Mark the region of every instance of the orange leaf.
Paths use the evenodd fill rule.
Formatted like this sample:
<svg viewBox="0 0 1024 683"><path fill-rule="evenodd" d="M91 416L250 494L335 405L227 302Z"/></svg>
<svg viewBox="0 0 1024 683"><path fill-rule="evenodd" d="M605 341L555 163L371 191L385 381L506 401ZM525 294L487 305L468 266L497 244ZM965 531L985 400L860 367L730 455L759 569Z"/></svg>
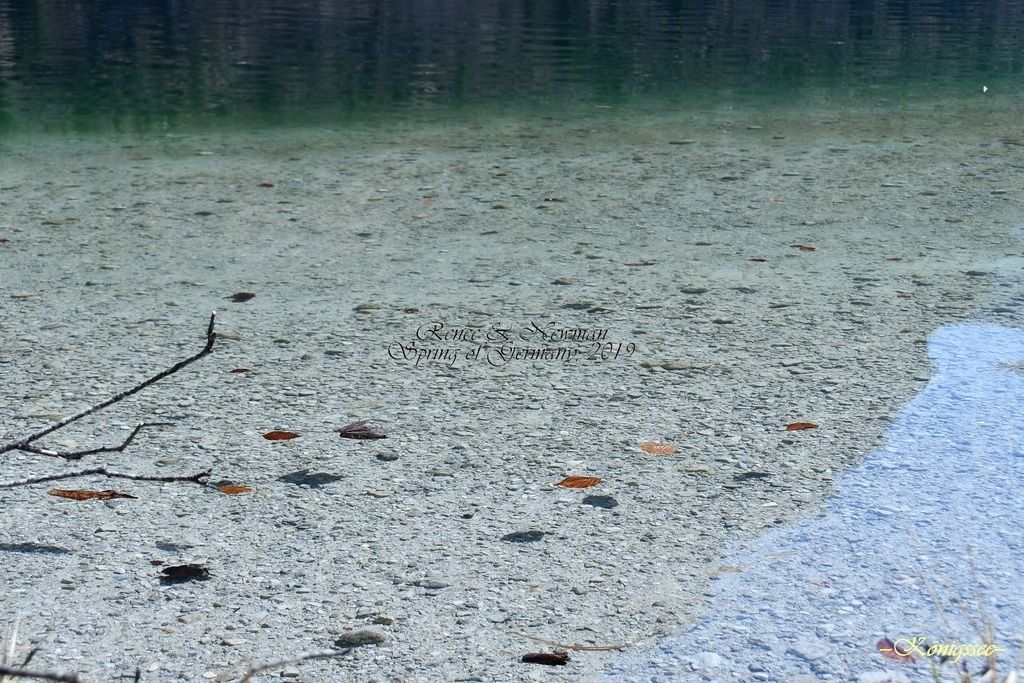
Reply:
<svg viewBox="0 0 1024 683"><path fill-rule="evenodd" d="M137 497L117 492L113 490L74 490L52 489L47 493L50 495L67 498L80 501L93 499L102 500L107 500L121 498L135 499Z"/></svg>
<svg viewBox="0 0 1024 683"><path fill-rule="evenodd" d="M651 442L644 442L640 444L640 448L645 452L656 455L670 455L677 452L678 448L672 444Z"/></svg>
<svg viewBox="0 0 1024 683"><path fill-rule="evenodd" d="M815 423L809 422L795 422L786 425L786 431L795 431L812 429L816 429L819 425Z"/></svg>
<svg viewBox="0 0 1024 683"><path fill-rule="evenodd" d="M904 650L898 649L894 643L885 636L877 642L876 647L881 654L887 658L896 661L915 663L915 658L910 654L908 650Z"/></svg>
<svg viewBox="0 0 1024 683"><path fill-rule="evenodd" d="M254 489L243 485L225 485L218 487L218 491L226 495L236 495L250 492Z"/></svg>
<svg viewBox="0 0 1024 683"><path fill-rule="evenodd" d="M300 435L289 431L278 431L276 430L265 433L263 437L268 440L288 440L296 438Z"/></svg>
<svg viewBox="0 0 1024 683"><path fill-rule="evenodd" d="M564 479L555 485L570 488L588 488L596 485L602 481L600 477L584 476L569 476Z"/></svg>

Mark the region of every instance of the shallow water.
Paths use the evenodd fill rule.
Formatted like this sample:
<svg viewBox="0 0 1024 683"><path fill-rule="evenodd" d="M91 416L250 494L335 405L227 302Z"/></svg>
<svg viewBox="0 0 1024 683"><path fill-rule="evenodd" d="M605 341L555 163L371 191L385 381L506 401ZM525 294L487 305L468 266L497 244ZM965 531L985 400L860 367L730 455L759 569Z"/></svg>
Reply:
<svg viewBox="0 0 1024 683"><path fill-rule="evenodd" d="M881 446L841 478L838 491L820 516L772 532L727 554L721 565L731 568L719 574L707 617L684 634L664 640L652 651L632 653L612 666L605 680L792 680L796 674L841 681L890 669L895 680L934 681L927 649L932 643L996 645L1001 677L1014 667L1023 644L1024 596L1020 590L1024 567L1024 520L1019 493L1024 487L1024 334L1018 329L965 323L935 330L928 342L934 377L891 426ZM885 637L896 643L901 652L915 654L917 661L892 663L879 654L877 642ZM981 675L986 658L976 656L963 659L971 675ZM953 678L953 663L947 663L943 676Z"/></svg>
<svg viewBox="0 0 1024 683"><path fill-rule="evenodd" d="M838 111L826 100L813 109L604 110L549 120L542 131L511 114L460 129L425 124L180 135L40 137L5 144L2 246L0 357L8 383L4 427L13 438L58 413L121 389L140 375L147 349L173 359L214 307L233 340L204 367L156 387L122 409L179 421L167 434L151 434L129 455L142 470L171 453L261 490L226 534L203 548L213 566L240 575L293 533L275 515L302 502L301 522L337 551L310 577L286 562L282 567L312 599L272 630L252 628L252 657L323 647L323 635L353 601L378 602L416 615L393 628L395 660L361 655L341 665L353 676L425 676L416 652L438 650L441 671L461 671L467 641L476 653L467 666L485 680L519 680L520 630L554 642L630 643L698 621L704 640L671 641L611 665L614 679L700 680L686 657L708 653L781 681L802 671L842 678L879 668L878 638L947 635L911 571L935 565L959 592L969 590L958 554L971 538L983 586L1011 596L990 610L1009 649L1018 618L1016 561L989 558L1018 544L1013 525L987 527L971 506L992 485L990 513L1018 522L1011 505L1019 472L998 459L1019 448L1017 374L998 365L1018 361L1021 259L1011 192L1021 177L1013 153L1019 132L1007 99L972 94L936 109L927 100ZM110 520L106 508L76 518L35 492L13 489L3 539L14 573L3 603L32 617L25 631L40 641L63 612L88 616L110 575L105 544L75 540ZM434 319L460 327L538 321L603 328L639 349L632 357L605 363L425 363L398 362L386 350ZM114 565L145 591L155 524L168 524L163 541L204 534L229 504L170 487L130 510L107 543L131 548ZM177 618L171 603L158 612L118 602L119 629L105 630L102 665L120 670L154 658L170 679L195 680L209 664L239 656L200 648L188 662L163 656L191 642L185 632L141 640L129 635ZM345 422L377 415L391 427L394 463L340 449L323 424L339 414ZM17 548L75 548L65 562L94 562L74 596L54 584L52 558ZM835 479L868 456L841 516L801 522L826 500ZM387 577L392 572L453 576L445 601L411 593ZM605 510L550 485L565 475L604 478L597 490L618 504ZM90 670L96 638L85 621L82 637L44 653ZM263 614L265 597L244 582L218 585L218 598L240 604L247 618ZM291 427L310 438L289 455L259 443L260 430ZM325 509L346 514L354 504L370 530L316 531ZM297 495L288 476L301 469L345 479ZM119 410L71 434L82 443L106 443ZM446 599L484 603L487 617L454 621ZM636 447L641 440L669 440L681 449L675 457L649 457ZM747 571L723 574L707 608L707 569L733 565ZM899 520L906 518L934 553L913 551ZM370 577L343 597L330 594L354 572ZM478 510L467 524L436 526L474 504ZM541 534L536 543L510 544L500 539L527 530ZM761 640L727 640L748 619ZM786 654L797 636L813 657L813 664ZM787 421L820 422L818 430L788 434ZM375 542L355 557L343 549L366 534ZM770 534L722 559L728 543ZM238 290L258 293L243 305L223 301ZM401 486L401 496L351 495ZM590 680L572 667L557 680ZM30 475L39 465L25 457L17 465ZM225 372L238 365L257 369L241 377ZM924 343L937 370L930 378Z"/></svg>
<svg viewBox="0 0 1024 683"><path fill-rule="evenodd" d="M341 555L295 584L318 595L350 576L390 565L451 575L463 604L488 592L510 621L453 621L449 611L386 580L345 597L409 610L418 618L396 626L395 663L349 662L360 674L421 676L418 658L449 632L447 670L462 672L466 642L479 654L464 666L490 680L519 680L515 628L565 642L631 642L697 621L693 629L608 664L612 680L849 678L886 667L920 679L927 665L889 663L874 648L878 639L918 636L973 642L977 634L950 603L956 593L992 617L996 644L1015 654L1022 625L1019 494L1024 449L1019 235L1020 99L1024 14L979 3L590 3L246 3L24 3L0 2L0 162L0 361L5 369L4 429L10 437L133 380L141 336L172 343L216 306L235 341L209 372L155 388L137 414L170 412L194 447L187 463L218 466L260 487L268 507L234 530L255 554L282 541L273 505L292 505L294 469L315 465L341 481L331 439L294 462L271 450L250 458L263 421L287 420L312 436L327 416L377 414L394 425L397 479L376 459L346 461L341 491L408 485L399 505L360 502L381 541L356 559ZM433 318L457 326L538 320L602 327L638 349L635 357L598 364L400 364L384 350ZM73 548L95 566L104 546L74 541L103 509L83 523L14 489L3 544L23 574L3 605L31 613L37 640L49 633L68 595L23 548ZM335 602L305 605L276 631L255 630L251 654L268 657L319 647ZM145 586L152 520L165 517L173 490L153 499L123 534L137 553L110 562ZM595 474L615 507L595 508L554 487L552 474ZM174 652L185 643L162 631L153 640L114 647L102 666L129 668L154 648ZM115 604L126 629L138 633L174 616ZM193 663L162 661L182 681L229 655L202 649ZM86 576L85 616L110 576L105 564ZM678 444L676 458L649 458L635 447L646 438ZM458 518L470 503L481 506L473 522L438 533L433 517ZM232 584L218 590L258 614L262 596ZM528 527L545 540L510 551L498 539ZM227 538L208 547L213 561L230 567L240 544ZM302 523L314 528L335 489L331 479ZM180 445L152 434L142 466ZM222 376L230 364L256 366L250 385ZM85 636L67 646L87 669L94 644ZM790 435L782 426L802 418L822 422L818 431ZM194 515L208 521L217 503L189 501ZM838 493L821 517L806 519L828 496L835 475ZM110 433L103 421L79 439L102 442ZM224 303L230 292L258 292L245 306ZM702 603L707 563L721 569ZM416 489L442 468L445 485ZM431 512L403 518L403 505ZM551 679L579 680L571 667ZM80 339L103 348L83 355Z"/></svg>

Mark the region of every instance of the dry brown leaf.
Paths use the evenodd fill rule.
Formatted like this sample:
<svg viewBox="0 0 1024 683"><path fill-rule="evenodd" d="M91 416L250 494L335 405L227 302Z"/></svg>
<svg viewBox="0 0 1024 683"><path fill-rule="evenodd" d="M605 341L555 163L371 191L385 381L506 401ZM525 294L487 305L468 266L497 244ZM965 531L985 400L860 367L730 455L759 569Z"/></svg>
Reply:
<svg viewBox="0 0 1024 683"><path fill-rule="evenodd" d="M816 247L810 245L798 244L794 244L790 247L796 248L803 252L811 252L816 251Z"/></svg>
<svg viewBox="0 0 1024 683"><path fill-rule="evenodd" d="M759 263L763 263L767 262L767 259L758 257L754 257L756 258L749 258L748 261L753 262Z"/></svg>
<svg viewBox="0 0 1024 683"><path fill-rule="evenodd" d="M263 437L268 440L288 440L296 438L300 435L289 431L279 431L275 430L263 434Z"/></svg>
<svg viewBox="0 0 1024 683"><path fill-rule="evenodd" d="M908 662L912 663L915 662L914 656L907 651L900 651L892 641L885 636L877 642L876 647L881 654L885 657L895 661Z"/></svg>
<svg viewBox="0 0 1024 683"><path fill-rule="evenodd" d="M229 371L229 373L236 374L243 373L247 373L251 371L249 368L239 367L240 368L235 368Z"/></svg>
<svg viewBox="0 0 1024 683"><path fill-rule="evenodd" d="M522 656L521 661L525 663L530 663L548 665L566 665L569 660L569 656L567 652L556 652L547 653L527 653Z"/></svg>
<svg viewBox="0 0 1024 683"><path fill-rule="evenodd" d="M595 486L602 481L600 477L586 476L570 476L557 483L556 485L568 488L587 488Z"/></svg>
<svg viewBox="0 0 1024 683"><path fill-rule="evenodd" d="M80 501L93 499L102 500L107 500L120 498L137 499L137 497L112 490L75 490L51 489L48 494L54 496L67 498Z"/></svg>
<svg viewBox="0 0 1024 683"><path fill-rule="evenodd" d="M373 440L387 438L386 433L379 428L371 426L367 420L362 420L349 424L339 429L339 436L345 438L363 440Z"/></svg>
<svg viewBox="0 0 1024 683"><path fill-rule="evenodd" d="M640 443L640 448L645 452L656 455L670 455L675 453L679 450L676 446L667 443L647 442Z"/></svg>
<svg viewBox="0 0 1024 683"><path fill-rule="evenodd" d="M226 495L235 495L253 492L252 488L242 485L224 485L217 488L218 491Z"/></svg>
<svg viewBox="0 0 1024 683"><path fill-rule="evenodd" d="M786 431L795 431L812 429L816 429L819 425L815 423L809 422L795 422L786 425Z"/></svg>

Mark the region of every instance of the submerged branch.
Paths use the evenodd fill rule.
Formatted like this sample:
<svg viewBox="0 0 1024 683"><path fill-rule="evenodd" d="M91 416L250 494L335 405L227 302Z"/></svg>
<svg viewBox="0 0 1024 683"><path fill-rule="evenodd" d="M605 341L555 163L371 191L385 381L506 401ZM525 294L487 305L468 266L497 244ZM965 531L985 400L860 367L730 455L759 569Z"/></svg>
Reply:
<svg viewBox="0 0 1024 683"><path fill-rule="evenodd" d="M75 459L89 453L123 449L137 433L139 428L129 436L128 440L120 447L109 447L84 451L79 454L60 454L55 451L48 451L28 446L33 442L55 431L126 398L159 381L207 355L212 351L216 337L215 330L216 312L212 312L207 329L207 340L204 348L197 353L183 360L138 384L80 412L62 419L56 423L19 440L0 446L0 454L15 450L20 450L69 459Z"/></svg>
<svg viewBox="0 0 1024 683"><path fill-rule="evenodd" d="M190 482L203 484L212 472L208 470L191 475L143 475L110 471L106 466L97 466L79 470L57 474L33 476L22 479L5 482L0 482L0 489L9 488L97 474L112 478L119 478L140 481L171 482Z"/></svg>

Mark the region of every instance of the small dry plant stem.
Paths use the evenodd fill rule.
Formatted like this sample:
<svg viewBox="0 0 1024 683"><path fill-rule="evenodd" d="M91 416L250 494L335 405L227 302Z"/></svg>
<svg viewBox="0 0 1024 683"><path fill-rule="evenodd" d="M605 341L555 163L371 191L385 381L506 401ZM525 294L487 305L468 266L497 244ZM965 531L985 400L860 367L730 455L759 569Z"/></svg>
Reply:
<svg viewBox="0 0 1024 683"><path fill-rule="evenodd" d="M945 592L946 598L956 606L961 615L986 646L995 646L995 630L993 622L982 598L977 572L977 564L973 553L969 547L965 558L969 568L974 602L974 610L953 586L948 577L941 572L931 568L933 577L937 577ZM946 618L942 600L932 584L930 576L920 573L922 580L949 638L953 638L953 630ZM994 652L986 657L985 679L995 682L998 678L997 669L998 661ZM971 683L972 679L965 661L961 660L954 668L960 683ZM904 530L924 556L924 545L912 526L904 522ZM929 658L933 677L936 683L941 683L941 672L933 658ZM1024 659L1024 649L1018 655L1016 668L1020 668L1020 664ZM1007 681L1016 680L1017 673L1015 669L1008 674Z"/></svg>
<svg viewBox="0 0 1024 683"><path fill-rule="evenodd" d="M247 683L254 677L269 670L283 667L309 660L320 659L329 659L343 656L351 652L351 648L336 650L327 650L302 653L289 658L272 661L264 664L249 668L237 683Z"/></svg>

